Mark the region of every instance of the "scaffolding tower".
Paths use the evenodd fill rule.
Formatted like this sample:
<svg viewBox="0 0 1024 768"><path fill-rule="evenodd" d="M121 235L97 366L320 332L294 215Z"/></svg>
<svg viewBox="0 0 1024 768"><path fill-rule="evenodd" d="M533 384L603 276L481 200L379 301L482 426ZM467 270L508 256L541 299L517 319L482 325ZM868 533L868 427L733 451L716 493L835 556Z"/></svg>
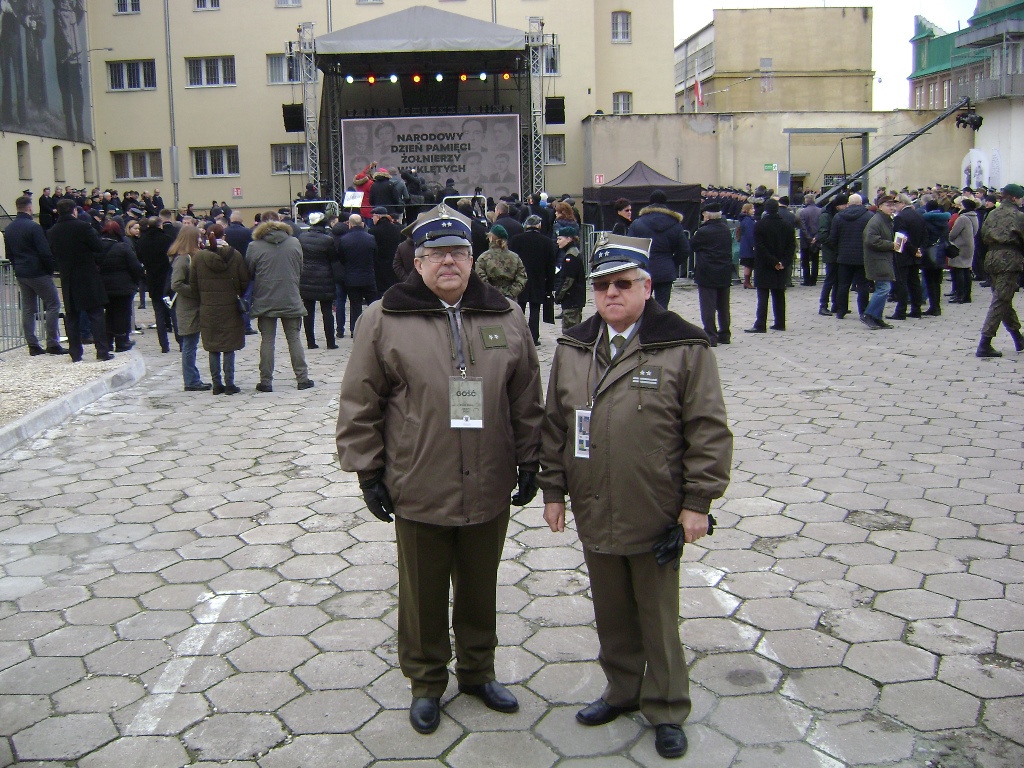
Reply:
<svg viewBox="0 0 1024 768"><path fill-rule="evenodd" d="M318 190L320 189L320 156L318 122L319 118L317 99L317 87L318 71L315 58L314 22L302 22L298 27L299 41L298 45L299 71L303 97L303 112L305 128L306 173L308 182Z"/></svg>
<svg viewBox="0 0 1024 768"><path fill-rule="evenodd" d="M530 17L527 38L530 80L530 95L531 105L529 167L530 173L525 176L532 181L532 188L527 192L539 192L544 189L544 90L543 86L544 70L544 52L545 38L543 30L544 22L542 17Z"/></svg>

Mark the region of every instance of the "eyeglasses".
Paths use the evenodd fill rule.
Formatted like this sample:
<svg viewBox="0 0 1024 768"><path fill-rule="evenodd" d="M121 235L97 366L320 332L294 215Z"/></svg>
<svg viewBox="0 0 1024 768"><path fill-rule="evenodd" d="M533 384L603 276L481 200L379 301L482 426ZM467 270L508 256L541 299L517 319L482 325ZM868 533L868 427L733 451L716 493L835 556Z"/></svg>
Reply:
<svg viewBox="0 0 1024 768"><path fill-rule="evenodd" d="M439 264L444 262L449 255L455 262L465 262L471 258L471 254L469 250L465 249L450 250L442 251L439 249L429 249L424 256L425 260L433 264Z"/></svg>
<svg viewBox="0 0 1024 768"><path fill-rule="evenodd" d="M646 278L636 278L634 279L621 279L609 281L594 282L592 285L593 291L602 293L607 291L613 284L618 291L623 292L630 290L634 283L643 281Z"/></svg>

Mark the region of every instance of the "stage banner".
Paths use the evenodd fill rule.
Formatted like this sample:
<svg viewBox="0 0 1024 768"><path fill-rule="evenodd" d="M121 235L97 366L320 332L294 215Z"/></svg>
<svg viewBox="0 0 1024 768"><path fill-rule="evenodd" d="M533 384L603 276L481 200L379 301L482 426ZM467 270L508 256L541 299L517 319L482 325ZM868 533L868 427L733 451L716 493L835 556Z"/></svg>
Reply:
<svg viewBox="0 0 1024 768"><path fill-rule="evenodd" d="M393 176L415 170L425 183L445 187L448 179L453 179L455 189L462 195L472 195L479 186L485 195L496 199L520 191L520 132L518 115L461 116L348 119L341 121L345 189L354 188L353 179L373 162Z"/></svg>

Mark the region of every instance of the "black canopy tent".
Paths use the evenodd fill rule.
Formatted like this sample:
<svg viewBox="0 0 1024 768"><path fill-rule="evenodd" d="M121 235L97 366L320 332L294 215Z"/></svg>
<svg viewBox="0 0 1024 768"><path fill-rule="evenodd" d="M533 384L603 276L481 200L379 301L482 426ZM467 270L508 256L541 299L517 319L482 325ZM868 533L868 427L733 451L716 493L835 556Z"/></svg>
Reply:
<svg viewBox="0 0 1024 768"><path fill-rule="evenodd" d="M662 190L668 198L666 207L683 215L683 226L692 233L698 225L701 201L701 186L697 184L683 184L663 175L639 160L621 175L601 186L584 188L583 193L584 219L587 223L593 224L597 230L611 230L616 220L614 202L621 198L631 201L634 216L639 215L640 209L649 204L650 196L655 190Z"/></svg>

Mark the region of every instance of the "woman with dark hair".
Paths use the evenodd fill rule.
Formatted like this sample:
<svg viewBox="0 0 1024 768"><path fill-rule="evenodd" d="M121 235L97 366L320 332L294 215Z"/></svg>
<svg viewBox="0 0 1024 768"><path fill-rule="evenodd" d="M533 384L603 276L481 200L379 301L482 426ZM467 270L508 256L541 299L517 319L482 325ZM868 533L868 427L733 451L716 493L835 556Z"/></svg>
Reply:
<svg viewBox="0 0 1024 768"><path fill-rule="evenodd" d="M202 382L196 363L196 357L200 334L199 309L199 297L190 284L190 273L193 260L202 249L200 230L192 225L183 225L168 252L171 259L171 288L174 294L175 312L179 335L181 339L182 371L185 391L206 391L211 389L211 384Z"/></svg>
<svg viewBox="0 0 1024 768"><path fill-rule="evenodd" d="M556 233L561 229L570 228L575 230L574 237L579 238L580 229L571 206L563 201L559 201L554 204L555 217L553 228Z"/></svg>
<svg viewBox="0 0 1024 768"><path fill-rule="evenodd" d="M628 229L632 219L631 215L632 209L630 201L620 197L614 204L616 213L616 220L611 233L618 235L626 235Z"/></svg>
<svg viewBox="0 0 1024 768"><path fill-rule="evenodd" d="M127 352L133 345L129 338L131 327L132 304L139 282L145 277L145 270L137 258L132 245L124 240L120 224L112 219L105 221L100 233L104 252L98 263L108 299L105 309L105 326L114 352Z"/></svg>
<svg viewBox="0 0 1024 768"><path fill-rule="evenodd" d="M921 313L925 316L941 316L941 298L943 274L946 266L946 258L950 213L942 210L938 202L930 199L926 204L923 216L926 226L926 246L922 248L923 256L921 267L923 280L930 308Z"/></svg>
<svg viewBox="0 0 1024 768"><path fill-rule="evenodd" d="M755 204L747 202L742 206L740 216L735 235L740 245L739 262L743 269L743 289L753 289L751 278L754 265L754 252Z"/></svg>
<svg viewBox="0 0 1024 768"><path fill-rule="evenodd" d="M206 229L207 246L192 258L189 283L199 299L199 324L203 347L209 354L213 394L235 394L241 391L234 383L235 366L235 352L245 346L245 332L239 298L244 292L249 282L249 275L241 254L223 240L224 228L218 223Z"/></svg>
<svg viewBox="0 0 1024 768"><path fill-rule="evenodd" d="M950 304L971 303L971 266L974 260L975 238L980 228L978 217L976 211L977 204L975 200L966 197L954 202L962 211L953 222L949 234L949 249L947 253L948 262L951 272L954 294L950 300ZM956 248L956 255L952 252Z"/></svg>

